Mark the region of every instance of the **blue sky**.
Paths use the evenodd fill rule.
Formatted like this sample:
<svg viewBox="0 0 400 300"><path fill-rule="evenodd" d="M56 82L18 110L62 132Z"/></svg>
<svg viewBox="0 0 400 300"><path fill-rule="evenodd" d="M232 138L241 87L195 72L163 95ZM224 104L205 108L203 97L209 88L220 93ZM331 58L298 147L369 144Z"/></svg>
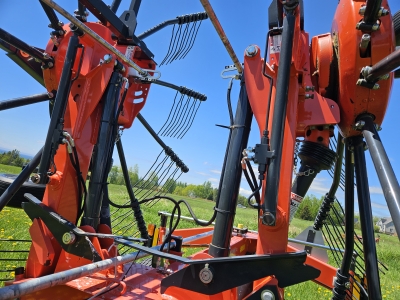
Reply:
<svg viewBox="0 0 400 300"><path fill-rule="evenodd" d="M208 99L202 104L192 127L183 139L163 138L189 167L189 173L182 176L181 180L189 183L200 184L208 180L217 186L229 131L215 126L216 123L228 125L229 119L226 104L226 91L229 81L221 79L220 74L224 67L232 63L210 21L206 19L201 26L194 47L184 60L180 60L159 68L162 74L162 80L193 89L207 95ZM267 14L270 1L215 1L211 3L238 57L242 62L244 49L251 44L258 44L262 50L265 46L265 38L268 26ZM17 149L24 153L35 154L44 143L49 121L47 102L0 112L0 148ZM0 1L0 27L32 45L44 48L49 38L48 21L38 1ZM173 0L165 1L143 0L138 15L136 35L163 21L181 15L203 11L200 2L195 0ZM141 175L149 168L161 149L138 121L122 135L128 165L138 164ZM0 57L0 100L44 92L43 88L1 52ZM381 136L395 172L400 176L400 157L398 153L398 123L397 116L400 109L400 104L396 96L400 94L400 83L395 82L388 111L382 127ZM310 37L330 31L332 20L338 0L305 0L305 28ZM154 129L159 129L167 117L175 92L166 88L153 85L142 114ZM374 215L385 216L389 214L380 186L368 153L366 153L372 204ZM167 28L144 40L155 55L156 62L160 63L167 51L172 28ZM321 173L314 182L309 192L319 197L325 194L330 187L331 179L327 173ZM77 6L77 1L63 0L55 1L72 13ZM257 124L253 122L253 131L250 136L249 147L259 142ZM239 90L238 82L235 82L232 92L233 107L235 108ZM391 0L390 8L393 13L400 9L400 2ZM240 192L247 196L250 188L244 183ZM129 1L123 0L118 15L128 6ZM338 194L339 199L344 199L341 190Z"/></svg>

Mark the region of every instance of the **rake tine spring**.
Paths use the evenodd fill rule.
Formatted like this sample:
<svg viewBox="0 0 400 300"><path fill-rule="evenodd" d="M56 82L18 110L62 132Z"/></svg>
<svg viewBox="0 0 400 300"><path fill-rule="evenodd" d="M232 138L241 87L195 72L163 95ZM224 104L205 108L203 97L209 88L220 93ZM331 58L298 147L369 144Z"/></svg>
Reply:
<svg viewBox="0 0 400 300"><path fill-rule="evenodd" d="M167 61L170 56L171 55L176 52L175 51L176 45L178 44L181 36L181 29L182 25L180 24L178 27L176 34L175 35L173 31L172 34L173 38L171 52L164 58L160 65L160 66L164 64L168 64ZM170 41L170 45L171 47L171 43ZM172 36L171 39L172 41ZM177 39L178 36L178 41Z"/></svg>
<svg viewBox="0 0 400 300"><path fill-rule="evenodd" d="M186 95L182 94L180 99L179 100L179 101L174 112L173 118L171 120L170 124L165 128L161 134L163 136L168 136L168 135L171 130L171 128L173 128L176 121L178 115L180 115L183 101L184 97L186 97Z"/></svg>
<svg viewBox="0 0 400 300"><path fill-rule="evenodd" d="M174 23L172 30L171 38L170 41L167 53L164 58L160 65L160 66L163 65L163 64L167 58L170 54L171 50L172 41L174 37L175 24Z"/></svg>
<svg viewBox="0 0 400 300"><path fill-rule="evenodd" d="M171 137L175 137L177 133L179 133L182 128L181 124L183 123L181 122L185 120L185 115L187 118L187 111L189 106L190 100L193 98L190 96L188 96L185 104L179 119L179 122L175 124L175 129L170 135Z"/></svg>
<svg viewBox="0 0 400 300"><path fill-rule="evenodd" d="M166 64L168 64L176 60L177 55L181 52L183 46L186 42L189 25L188 22L185 26L185 29L183 31L182 37L180 41L179 45L175 51L173 57L172 55Z"/></svg>
<svg viewBox="0 0 400 300"><path fill-rule="evenodd" d="M201 19L197 27L196 31L194 35L193 41L184 55L181 59L184 59L193 47L200 27L202 22L202 21Z"/></svg>
<svg viewBox="0 0 400 300"><path fill-rule="evenodd" d="M199 103L195 111L193 118L192 118L189 126L183 134L182 137L186 134L191 127L195 118L199 108L202 102L200 100Z"/></svg>
<svg viewBox="0 0 400 300"><path fill-rule="evenodd" d="M196 105L196 99L193 99L191 107L190 107L188 115L190 117L186 118L186 119L182 127L184 127L183 128L180 135L177 138L181 139L184 135L184 133L191 122L193 116L195 111Z"/></svg>
<svg viewBox="0 0 400 300"><path fill-rule="evenodd" d="M195 21L190 28L186 42L183 48L180 52L177 58L175 59L181 59L183 54L185 53L190 46L191 43L195 32L195 26L197 22L198 21Z"/></svg>
<svg viewBox="0 0 400 300"><path fill-rule="evenodd" d="M170 111L167 119L163 125L160 129L157 134L160 134L161 130L164 128L168 121L170 117L172 112L175 105L176 100L178 93L178 91L177 91L174 98L173 103L173 104Z"/></svg>

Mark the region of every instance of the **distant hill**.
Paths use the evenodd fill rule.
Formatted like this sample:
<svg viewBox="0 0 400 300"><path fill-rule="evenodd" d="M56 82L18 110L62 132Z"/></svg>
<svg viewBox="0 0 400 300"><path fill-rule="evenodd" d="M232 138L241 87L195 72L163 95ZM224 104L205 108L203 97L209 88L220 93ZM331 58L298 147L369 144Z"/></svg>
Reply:
<svg viewBox="0 0 400 300"><path fill-rule="evenodd" d="M21 152L19 153L20 157L27 159L32 159L33 157L32 155L26 154ZM12 150L13 149L8 149L0 148L0 153L2 153L7 152Z"/></svg>

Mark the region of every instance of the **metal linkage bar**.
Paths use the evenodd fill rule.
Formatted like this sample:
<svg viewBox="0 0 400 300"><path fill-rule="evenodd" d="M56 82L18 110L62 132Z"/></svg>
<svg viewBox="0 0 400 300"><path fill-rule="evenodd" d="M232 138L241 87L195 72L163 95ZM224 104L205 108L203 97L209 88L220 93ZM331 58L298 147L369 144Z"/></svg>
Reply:
<svg viewBox="0 0 400 300"><path fill-rule="evenodd" d="M52 28L60 33L63 32L64 32L62 27L61 23L57 17L53 9L41 1L39 1L50 22L51 28Z"/></svg>
<svg viewBox="0 0 400 300"><path fill-rule="evenodd" d="M275 151L275 156L270 163L267 175L267 185L265 194L263 208L263 216L262 220L265 225L274 226L276 216L278 190L279 186L282 151L283 140L284 124L288 99L288 95L292 50L292 46L294 35L295 17L292 13L288 13L284 19L283 23L282 44L282 50L280 54L279 69L277 77L277 87L274 107L270 145L271 145L271 151Z"/></svg>
<svg viewBox="0 0 400 300"><path fill-rule="evenodd" d="M31 46L14 36L8 32L0 28L0 40L2 40L8 44L24 52L33 58L44 63L44 66L49 68L53 67L54 63L54 61L52 57L48 56L44 55L46 54Z"/></svg>
<svg viewBox="0 0 400 300"><path fill-rule="evenodd" d="M158 80L149 80L143 79L142 82L145 83L152 83L167 87L175 90L179 92L184 95L186 95L198 100L203 101L207 100L207 96L204 94L202 94L191 89L187 88L183 86L179 86L163 81L156 79Z"/></svg>
<svg viewBox="0 0 400 300"><path fill-rule="evenodd" d="M30 175L35 169L38 165L40 161L42 155L43 147L32 159L21 172L17 177L5 191L0 197L0 212L5 207L18 190L22 185L29 177Z"/></svg>
<svg viewBox="0 0 400 300"><path fill-rule="evenodd" d="M135 220L136 220L137 226L140 232L141 238L145 239L149 239L145 221L141 210L140 205L134 194L130 180L127 166L121 139L119 138L116 143L116 145L120 161L122 171L125 183L132 207L133 212Z"/></svg>
<svg viewBox="0 0 400 300"><path fill-rule="evenodd" d="M153 137L157 142L164 150L167 155L170 156L171 160L175 162L178 167L182 170L182 172L186 173L190 170L189 169L179 158L172 150L172 149L165 144L151 127L148 123L140 113L138 113L137 118Z"/></svg>
<svg viewBox="0 0 400 300"><path fill-rule="evenodd" d="M204 8L207 14L215 28L218 34L228 53L237 69L238 73L243 73L243 69L228 39L210 3L208 0L200 0L200 1Z"/></svg>
<svg viewBox="0 0 400 300"><path fill-rule="evenodd" d="M145 77L149 76L149 73L141 68L135 63L126 57L126 56L116 49L105 40L92 30L69 13L52 0L41 0L54 9L66 18L73 24L91 37L98 42L108 50L112 53L116 55L120 60L126 63L131 67L137 71L141 76ZM85 2L86 7L88 7Z"/></svg>
<svg viewBox="0 0 400 300"><path fill-rule="evenodd" d="M382 0L367 0L366 6L363 19L365 23L375 23L377 20L379 16L378 15L379 11L381 8Z"/></svg>
<svg viewBox="0 0 400 300"><path fill-rule="evenodd" d="M64 63L53 110L45 143L43 150L43 154L38 171L38 183L47 184L47 175L51 161L54 156L59 144L62 133L64 113L67 105L70 88L70 82L72 74L72 68L75 61L77 50L79 43L79 39L75 34L70 37Z"/></svg>
<svg viewBox="0 0 400 300"><path fill-rule="evenodd" d="M114 266L131 262L149 255L149 254L142 251L138 251L126 255L100 261L64 271L28 280L18 284L4 287L0 289L0 300L13 299L57 285L64 284L72 280L99 272ZM158 250L160 249L160 245L148 249ZM175 246L175 242L173 240L170 244L171 249Z"/></svg>
<svg viewBox="0 0 400 300"><path fill-rule="evenodd" d="M337 277L334 284L333 295L333 300L344 300L347 294L347 289L346 285L349 280L349 272L352 261L354 248L354 204L354 168L353 151L349 148L353 146L352 142L353 138L347 138L345 151L346 149L345 187L345 250L340 268L337 272ZM337 190L338 185L337 183L336 188Z"/></svg>
<svg viewBox="0 0 400 300"><path fill-rule="evenodd" d="M43 94L38 94L29 96L21 97L8 100L0 101L0 111L18 107L28 105L45 101L55 98L53 93L41 93Z"/></svg>
<svg viewBox="0 0 400 300"><path fill-rule="evenodd" d="M373 117L369 115L360 116L360 122L365 122L362 130L365 140L370 152L373 163L383 190L384 195L397 233L400 232L400 187L388 157L379 136L379 134L373 122Z"/></svg>
<svg viewBox="0 0 400 300"><path fill-rule="evenodd" d="M381 293L379 273L377 260L376 245L374 236L372 211L366 165L364 149L364 144L362 136L352 137L354 149L354 157L356 176L357 190L362 234L363 240L364 258L366 266L366 272L368 287L368 292L370 299L381 299Z"/></svg>
<svg viewBox="0 0 400 300"><path fill-rule="evenodd" d="M206 12L202 12L200 13L196 13L187 15L179 16L174 19L167 20L149 29L142 33L137 36L140 39L144 39L164 28L167 26L175 24L184 24L198 21L203 20L208 18L208 16Z"/></svg>
<svg viewBox="0 0 400 300"><path fill-rule="evenodd" d="M381 60L371 67L367 67L363 68L363 72L364 78L368 81L374 81L379 80L382 76L386 75L392 71L400 66L400 49L398 49L383 59Z"/></svg>
<svg viewBox="0 0 400 300"><path fill-rule="evenodd" d="M209 250L209 254L215 257L224 257L229 256L231 235L236 208L242 173L242 168L241 164L242 152L247 146L253 114L249 102L244 77L242 77L241 88L234 121L231 131L228 148L225 155L223 169L220 180L219 199L217 199L218 207L214 208L217 213L213 238Z"/></svg>

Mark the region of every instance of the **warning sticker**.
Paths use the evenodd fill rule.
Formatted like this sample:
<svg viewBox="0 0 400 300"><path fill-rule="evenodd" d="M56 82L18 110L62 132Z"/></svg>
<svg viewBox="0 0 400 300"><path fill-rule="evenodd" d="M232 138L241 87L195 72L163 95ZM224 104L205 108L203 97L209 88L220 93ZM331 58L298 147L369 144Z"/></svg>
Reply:
<svg viewBox="0 0 400 300"><path fill-rule="evenodd" d="M304 198L294 193L291 193L290 206L290 220L289 218L290 222L293 218L300 205L302 200Z"/></svg>
<svg viewBox="0 0 400 300"><path fill-rule="evenodd" d="M270 54L278 53L282 52L281 51L282 35L275 35L270 38Z"/></svg>
<svg viewBox="0 0 400 300"><path fill-rule="evenodd" d="M135 49L135 46L128 46L126 49L125 55L128 59L132 59L133 54Z"/></svg>

